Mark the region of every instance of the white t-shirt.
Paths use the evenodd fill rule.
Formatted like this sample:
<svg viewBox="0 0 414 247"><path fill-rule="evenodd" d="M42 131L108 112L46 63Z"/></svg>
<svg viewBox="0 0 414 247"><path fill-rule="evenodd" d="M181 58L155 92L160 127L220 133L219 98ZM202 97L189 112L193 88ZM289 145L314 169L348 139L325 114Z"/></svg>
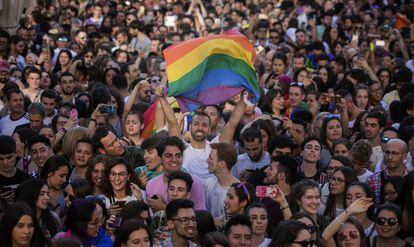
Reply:
<svg viewBox="0 0 414 247"><path fill-rule="evenodd" d="M21 118L14 120L13 121L10 117L10 115L8 115L4 117L0 120L0 135L5 135L12 136L12 135L14 131L17 126L29 123L29 120L28 115L26 112Z"/></svg>
<svg viewBox="0 0 414 247"><path fill-rule="evenodd" d="M214 218L221 217L225 215L224 204L224 200L225 202L227 192L229 188L230 187L225 187L219 184L217 179L218 178L214 176L212 177L207 179L204 184L206 208L208 212L210 212L213 217Z"/></svg>
<svg viewBox="0 0 414 247"><path fill-rule="evenodd" d="M375 167L378 162L379 161L383 159L384 155L383 156L383 151L381 146L374 146L376 147L372 147L372 154L370 158L371 164L370 170L373 171L375 170Z"/></svg>
<svg viewBox="0 0 414 247"><path fill-rule="evenodd" d="M238 160L236 164L232 167L231 172L234 177L239 178L240 172L250 169L258 169L262 168L267 165L269 165L271 160L270 157L269 153L265 152L263 156L259 161L255 162L253 162L250 158L247 153L242 154L238 156Z"/></svg>
<svg viewBox="0 0 414 247"><path fill-rule="evenodd" d="M268 247L271 243L272 240L268 238L263 239L265 240L257 247Z"/></svg>
<svg viewBox="0 0 414 247"><path fill-rule="evenodd" d="M358 177L359 181L365 183L367 181L368 177L372 175L373 173L370 171L364 168L365 169L365 173L359 176Z"/></svg>

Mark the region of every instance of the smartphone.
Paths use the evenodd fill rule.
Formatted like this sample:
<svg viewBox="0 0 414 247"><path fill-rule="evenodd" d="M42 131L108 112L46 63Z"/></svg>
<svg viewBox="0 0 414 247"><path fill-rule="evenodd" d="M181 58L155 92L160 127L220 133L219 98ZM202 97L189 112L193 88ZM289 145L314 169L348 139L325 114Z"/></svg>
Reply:
<svg viewBox="0 0 414 247"><path fill-rule="evenodd" d="M116 217L114 221L110 226L112 228L117 228L121 225L122 221L122 217L118 217L120 216Z"/></svg>
<svg viewBox="0 0 414 247"><path fill-rule="evenodd" d="M113 114L117 111L115 111L115 107L110 105L105 105L100 108L100 113L102 114L106 113L109 114Z"/></svg>
<svg viewBox="0 0 414 247"><path fill-rule="evenodd" d="M117 201L115 204L119 206L121 208L123 208L125 206L126 202L127 201Z"/></svg>
<svg viewBox="0 0 414 247"><path fill-rule="evenodd" d="M359 40L359 36L357 35L352 35L352 42L358 43Z"/></svg>
<svg viewBox="0 0 414 247"><path fill-rule="evenodd" d="M176 17L174 16L166 16L165 19L165 26L170 27L175 27L176 25Z"/></svg>
<svg viewBox="0 0 414 247"><path fill-rule="evenodd" d="M375 41L375 46L380 47L384 47L385 45L385 41L383 40L379 40Z"/></svg>
<svg viewBox="0 0 414 247"><path fill-rule="evenodd" d="M265 186L256 186L256 196L262 198L267 197L271 197L274 192L278 193L277 189L273 187Z"/></svg>
<svg viewBox="0 0 414 247"><path fill-rule="evenodd" d="M341 97L342 96L338 95L333 96L335 97L335 100L334 100L336 104L341 103Z"/></svg>
<svg viewBox="0 0 414 247"><path fill-rule="evenodd" d="M77 119L78 117L78 113L77 109L73 108L70 112L70 117L73 118Z"/></svg>

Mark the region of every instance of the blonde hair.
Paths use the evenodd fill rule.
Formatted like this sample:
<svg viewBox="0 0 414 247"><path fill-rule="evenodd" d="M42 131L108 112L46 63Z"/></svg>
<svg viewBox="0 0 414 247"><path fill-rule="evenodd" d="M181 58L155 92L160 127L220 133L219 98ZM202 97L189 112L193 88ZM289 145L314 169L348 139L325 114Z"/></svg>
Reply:
<svg viewBox="0 0 414 247"><path fill-rule="evenodd" d="M65 135L62 142L62 146L61 150L64 155L69 158L74 154L78 140L88 135L87 130L87 128L79 126L75 127L70 128L68 131Z"/></svg>

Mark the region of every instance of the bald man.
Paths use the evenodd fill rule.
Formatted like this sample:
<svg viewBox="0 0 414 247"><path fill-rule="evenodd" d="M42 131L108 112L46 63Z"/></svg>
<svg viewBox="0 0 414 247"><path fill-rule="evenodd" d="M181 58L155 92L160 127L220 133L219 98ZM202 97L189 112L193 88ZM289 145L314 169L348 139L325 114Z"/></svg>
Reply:
<svg viewBox="0 0 414 247"><path fill-rule="evenodd" d="M403 177L409 173L409 169L405 166L404 162L407 156L408 148L406 143L400 139L391 139L384 147L384 158L383 162L385 166L385 169L372 175L368 178L367 182L374 194L376 204L384 202L382 197L381 199L381 189L383 180L392 177Z"/></svg>

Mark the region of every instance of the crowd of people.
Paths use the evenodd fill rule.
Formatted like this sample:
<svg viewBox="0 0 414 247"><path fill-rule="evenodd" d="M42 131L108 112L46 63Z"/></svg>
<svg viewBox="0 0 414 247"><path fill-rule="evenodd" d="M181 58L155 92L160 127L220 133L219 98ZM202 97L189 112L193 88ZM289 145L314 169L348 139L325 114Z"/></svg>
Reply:
<svg viewBox="0 0 414 247"><path fill-rule="evenodd" d="M79 246L90 247L175 246L231 247L344 246L357 247L414 246L414 83L414 2L395 0L294 0L290 1L252 0L38 0L25 8L15 31L0 30L0 245L9 247ZM228 33L247 36L257 53L254 64L262 98L254 105L247 94L229 95L226 101L215 105L206 105L194 112L182 112L175 98L168 96L168 68L162 52L173 45L200 37Z"/></svg>

